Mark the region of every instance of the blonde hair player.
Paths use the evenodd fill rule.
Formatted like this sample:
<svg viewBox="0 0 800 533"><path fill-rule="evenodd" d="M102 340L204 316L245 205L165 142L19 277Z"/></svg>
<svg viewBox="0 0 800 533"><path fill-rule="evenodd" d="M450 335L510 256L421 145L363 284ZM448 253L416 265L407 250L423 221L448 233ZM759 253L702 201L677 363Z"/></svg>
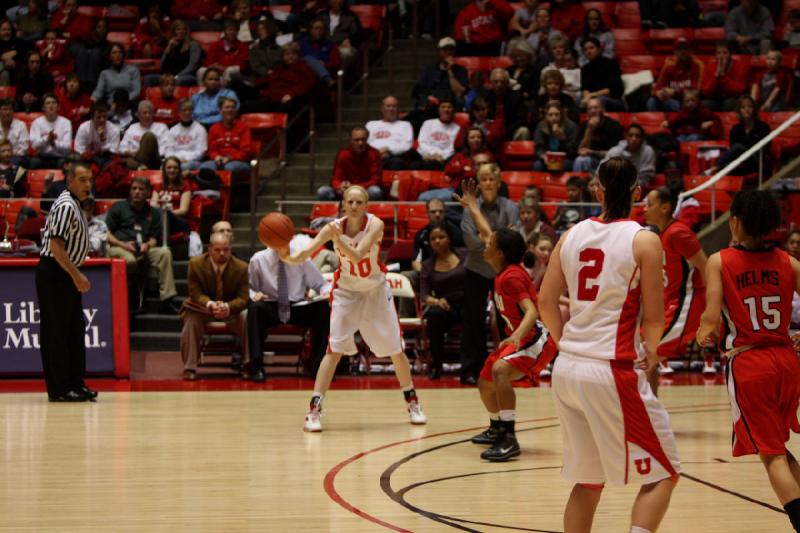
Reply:
<svg viewBox="0 0 800 533"><path fill-rule="evenodd" d="M305 418L304 431L322 432L320 417L323 398L329 387L342 354L352 355L358 352L353 337L358 330L372 351L379 357L390 356L395 367L396 375L404 394L411 424L425 424L427 420L422 410L413 385L410 366L404 351L404 345L392 294L385 275L386 269L379 259L380 243L383 237L384 224L381 219L367 212L368 194L363 187L355 185L346 189L343 195L343 204L345 216L327 224L303 250L291 256L284 252L280 259L291 264L303 263L316 249L331 240L341 263L335 273L331 299L329 350L320 364L308 413Z"/></svg>

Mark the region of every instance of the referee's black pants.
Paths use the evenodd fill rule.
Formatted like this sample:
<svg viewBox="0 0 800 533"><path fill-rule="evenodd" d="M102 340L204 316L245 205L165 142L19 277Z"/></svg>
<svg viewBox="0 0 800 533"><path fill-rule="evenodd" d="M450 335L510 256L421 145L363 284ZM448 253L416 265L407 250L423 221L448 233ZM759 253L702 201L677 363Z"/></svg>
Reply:
<svg viewBox="0 0 800 533"><path fill-rule="evenodd" d="M463 328L461 339L461 380L471 377L477 379L487 357L486 346L486 339L487 299L493 288L493 278L487 278L477 273L467 269L464 286L464 297L462 311Z"/></svg>
<svg viewBox="0 0 800 533"><path fill-rule="evenodd" d="M40 314L40 349L48 394L52 397L59 396L83 386L86 362L85 337L85 327L81 294L77 289L68 273L62 269L55 259L48 257L41 257L36 273L36 285Z"/></svg>

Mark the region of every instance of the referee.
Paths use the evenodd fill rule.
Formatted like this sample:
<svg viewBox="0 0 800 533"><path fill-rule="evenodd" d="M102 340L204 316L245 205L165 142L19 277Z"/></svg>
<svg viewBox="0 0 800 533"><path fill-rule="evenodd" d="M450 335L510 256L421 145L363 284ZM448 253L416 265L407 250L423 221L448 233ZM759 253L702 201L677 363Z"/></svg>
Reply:
<svg viewBox="0 0 800 533"><path fill-rule="evenodd" d="M90 283L78 267L84 262L89 250L87 223L81 209L81 202L91 195L92 175L88 166L76 163L67 173L65 191L60 194L52 206L45 226L39 264L36 271L36 286L40 312L40 345L44 372L49 398L51 402L73 402L94 401L98 394L85 386L84 379L86 360L84 337L85 331L81 293L90 290Z"/></svg>

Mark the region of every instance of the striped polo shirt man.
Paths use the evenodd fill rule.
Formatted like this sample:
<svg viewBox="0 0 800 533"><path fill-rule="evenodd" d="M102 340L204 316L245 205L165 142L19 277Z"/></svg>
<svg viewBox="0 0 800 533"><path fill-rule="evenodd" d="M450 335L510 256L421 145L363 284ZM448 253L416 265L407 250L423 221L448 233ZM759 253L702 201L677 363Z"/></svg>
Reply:
<svg viewBox="0 0 800 533"><path fill-rule="evenodd" d="M70 260L74 265L79 266L83 263L89 252L88 224L77 199L69 190L65 190L58 197L52 206L46 223L40 255L44 257L53 257L50 246L52 238L56 237L62 240Z"/></svg>

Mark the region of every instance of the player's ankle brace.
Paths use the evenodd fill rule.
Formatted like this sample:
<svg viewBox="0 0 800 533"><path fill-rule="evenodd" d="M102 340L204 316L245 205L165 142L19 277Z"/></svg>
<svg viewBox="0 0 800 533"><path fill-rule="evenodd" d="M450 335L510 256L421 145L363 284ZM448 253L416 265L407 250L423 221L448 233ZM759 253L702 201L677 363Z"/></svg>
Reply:
<svg viewBox="0 0 800 533"><path fill-rule="evenodd" d="M505 431L506 434L513 435L515 434L515 420L499 420L500 427Z"/></svg>
<svg viewBox="0 0 800 533"><path fill-rule="evenodd" d="M412 388L408 390L404 390L403 393L406 401L409 402L413 401L417 401L417 397L415 389L412 386Z"/></svg>
<svg viewBox="0 0 800 533"><path fill-rule="evenodd" d="M313 409L321 410L322 401L323 399L323 395L321 394L315 394L317 393L313 394L310 403L310 407L313 411Z"/></svg>
<svg viewBox="0 0 800 533"><path fill-rule="evenodd" d="M784 508L788 516L795 531L800 532L800 498L793 500L784 505Z"/></svg>

